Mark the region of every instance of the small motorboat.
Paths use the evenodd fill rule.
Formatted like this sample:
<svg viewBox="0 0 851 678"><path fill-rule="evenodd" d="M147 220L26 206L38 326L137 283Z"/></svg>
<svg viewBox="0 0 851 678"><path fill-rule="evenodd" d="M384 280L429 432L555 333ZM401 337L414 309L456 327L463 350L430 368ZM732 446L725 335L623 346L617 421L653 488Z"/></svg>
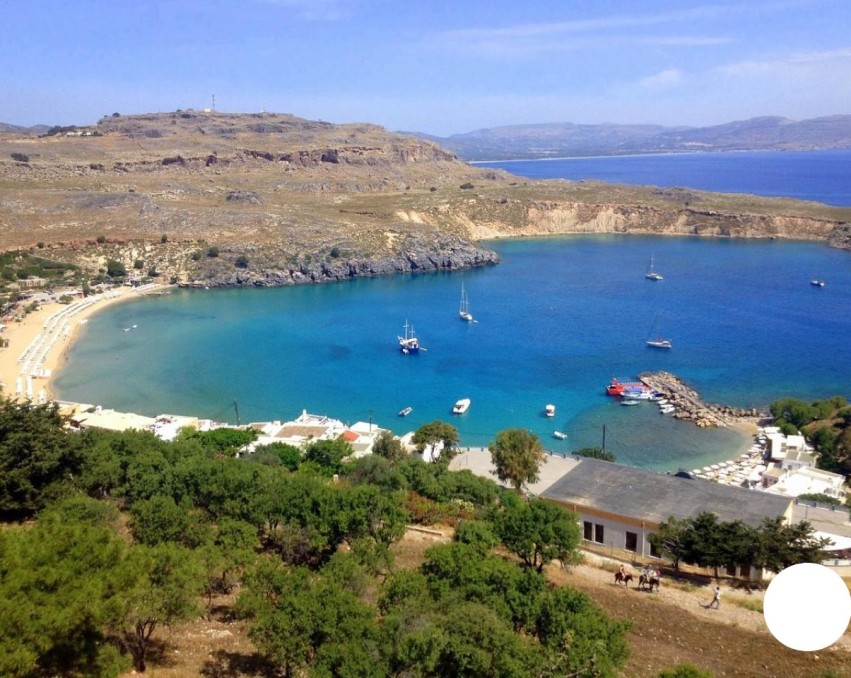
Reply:
<svg viewBox="0 0 851 678"><path fill-rule="evenodd" d="M638 405L640 401L639 400L629 399L624 399L626 400L622 400L620 404L623 406L633 406Z"/></svg>
<svg viewBox="0 0 851 678"><path fill-rule="evenodd" d="M471 399L467 398L464 398L457 401L456 402L452 410L454 414L464 414L469 408L471 404Z"/></svg>
<svg viewBox="0 0 851 678"><path fill-rule="evenodd" d="M412 412L413 408L409 406L408 406L398 412L398 416L402 417L406 417L407 416Z"/></svg>
<svg viewBox="0 0 851 678"><path fill-rule="evenodd" d="M813 279L810 283L811 285L819 287L823 287L825 286L825 282L823 280L817 279Z"/></svg>
<svg viewBox="0 0 851 678"><path fill-rule="evenodd" d="M555 430L552 434L554 438L561 440L565 440L567 438L567 434L557 430Z"/></svg>
<svg viewBox="0 0 851 678"><path fill-rule="evenodd" d="M556 408L555 405L551 404L547 404L545 407L545 415L548 417L554 417L556 412Z"/></svg>

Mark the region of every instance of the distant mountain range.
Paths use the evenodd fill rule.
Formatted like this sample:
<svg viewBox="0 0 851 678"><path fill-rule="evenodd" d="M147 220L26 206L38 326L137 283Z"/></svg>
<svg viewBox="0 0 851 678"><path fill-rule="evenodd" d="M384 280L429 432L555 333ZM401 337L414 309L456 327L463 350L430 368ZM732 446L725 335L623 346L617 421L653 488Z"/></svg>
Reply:
<svg viewBox="0 0 851 678"><path fill-rule="evenodd" d="M670 127L650 125L590 124L555 123L503 126L443 137L414 133L418 136L435 142L466 160L485 160L637 154L672 152L753 150L787 150L794 151L851 148L851 115L836 115L799 121L779 117L760 117L707 127Z"/></svg>

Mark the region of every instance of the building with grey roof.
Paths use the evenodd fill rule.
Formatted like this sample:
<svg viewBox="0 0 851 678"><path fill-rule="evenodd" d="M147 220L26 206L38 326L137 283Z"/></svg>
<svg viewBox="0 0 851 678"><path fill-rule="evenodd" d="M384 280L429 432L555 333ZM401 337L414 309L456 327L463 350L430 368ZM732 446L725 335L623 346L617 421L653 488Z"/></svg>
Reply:
<svg viewBox="0 0 851 678"><path fill-rule="evenodd" d="M630 552L643 557L657 555L647 539L668 518L691 519L703 512L713 512L722 521L741 520L756 528L764 519L781 517L788 522L792 519L793 500L788 498L697 479L689 479L595 459L585 458L539 494L579 513L585 542L608 547L613 550Z"/></svg>

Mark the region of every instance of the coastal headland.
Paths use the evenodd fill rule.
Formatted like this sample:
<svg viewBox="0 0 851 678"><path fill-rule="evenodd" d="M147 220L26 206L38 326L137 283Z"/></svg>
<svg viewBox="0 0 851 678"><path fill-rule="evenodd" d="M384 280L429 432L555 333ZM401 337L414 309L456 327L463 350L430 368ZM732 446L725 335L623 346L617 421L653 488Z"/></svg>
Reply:
<svg viewBox="0 0 851 678"><path fill-rule="evenodd" d="M336 125L275 113L239 114L177 110L169 113L109 116L88 127L57 128L43 136L21 131L0 133L0 239L3 251L29 252L50 260L70 262L95 276L113 260L141 276L184 285L221 286L280 286L424 271L447 270L494 264L497 256L477 243L488 239L598 233L812 240L851 250L851 209L793 200L562 180L535 181L469 165L434 143L367 124Z"/></svg>

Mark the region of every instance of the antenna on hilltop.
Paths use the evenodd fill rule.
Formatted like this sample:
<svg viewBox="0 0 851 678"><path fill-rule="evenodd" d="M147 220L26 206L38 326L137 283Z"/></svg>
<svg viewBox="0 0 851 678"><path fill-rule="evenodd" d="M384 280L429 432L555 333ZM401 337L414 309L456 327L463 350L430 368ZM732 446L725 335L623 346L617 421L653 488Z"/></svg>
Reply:
<svg viewBox="0 0 851 678"><path fill-rule="evenodd" d="M215 94L212 94L212 111L214 112L216 111L216 107Z"/></svg>

